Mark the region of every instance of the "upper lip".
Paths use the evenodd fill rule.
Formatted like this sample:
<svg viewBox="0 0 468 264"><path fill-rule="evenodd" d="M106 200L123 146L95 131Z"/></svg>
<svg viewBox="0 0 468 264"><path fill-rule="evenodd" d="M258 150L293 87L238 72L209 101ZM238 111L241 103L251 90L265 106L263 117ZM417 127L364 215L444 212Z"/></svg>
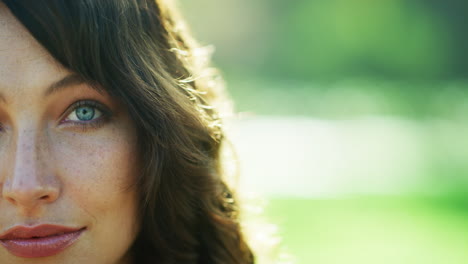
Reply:
<svg viewBox="0 0 468 264"><path fill-rule="evenodd" d="M5 231L4 233L0 234L0 240L24 239L45 237L57 235L74 232L81 230L82 228L69 227L65 226L46 224L34 226L15 226Z"/></svg>

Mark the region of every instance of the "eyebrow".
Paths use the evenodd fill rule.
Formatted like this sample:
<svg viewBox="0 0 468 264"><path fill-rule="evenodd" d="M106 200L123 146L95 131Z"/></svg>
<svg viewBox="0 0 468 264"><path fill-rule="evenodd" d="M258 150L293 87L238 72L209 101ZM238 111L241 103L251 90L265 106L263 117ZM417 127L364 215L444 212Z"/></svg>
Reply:
<svg viewBox="0 0 468 264"><path fill-rule="evenodd" d="M87 82L84 78L77 74L69 74L63 78L53 83L48 87L44 93L43 97L49 96L71 86L76 85L78 85ZM0 93L0 101L4 102L5 103L7 102L5 97ZM95 89L96 89L93 85L89 86Z"/></svg>
<svg viewBox="0 0 468 264"><path fill-rule="evenodd" d="M58 92L64 89L74 85L78 85L86 82L84 78L77 74L70 74L59 80L51 84L47 89L44 94L44 98L45 97Z"/></svg>

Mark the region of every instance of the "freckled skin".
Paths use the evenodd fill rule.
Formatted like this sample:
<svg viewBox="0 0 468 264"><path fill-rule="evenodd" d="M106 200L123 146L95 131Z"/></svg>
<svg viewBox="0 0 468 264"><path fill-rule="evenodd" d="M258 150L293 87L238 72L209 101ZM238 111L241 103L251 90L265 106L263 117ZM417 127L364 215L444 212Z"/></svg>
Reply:
<svg viewBox="0 0 468 264"><path fill-rule="evenodd" d="M100 264L131 263L129 248L134 240L139 228L136 220L137 198L136 190L129 188L136 176L137 170L136 154L137 154L135 126L125 109L119 102L106 94L97 92L86 84L75 85L46 97L43 95L49 85L67 76L70 72L58 64L32 37L15 19L4 5L0 3L0 92L7 102L0 102L0 212L0 233L15 225L35 225L44 223L87 228L77 242L57 255L38 259L31 259L16 257L0 246L0 263L65 263L69 264L80 263ZM112 113L112 118L95 128L85 129L70 123L60 123L67 116L63 115L72 104L81 100L94 100L107 107Z"/></svg>

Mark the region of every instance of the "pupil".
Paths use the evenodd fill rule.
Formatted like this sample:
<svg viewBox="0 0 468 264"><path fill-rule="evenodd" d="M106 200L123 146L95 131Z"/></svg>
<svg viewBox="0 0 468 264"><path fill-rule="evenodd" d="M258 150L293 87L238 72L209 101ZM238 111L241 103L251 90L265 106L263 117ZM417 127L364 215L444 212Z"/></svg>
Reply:
<svg viewBox="0 0 468 264"><path fill-rule="evenodd" d="M76 115L78 119L82 121L86 121L91 120L94 116L94 110L92 107L84 106L85 107L81 107L76 110Z"/></svg>

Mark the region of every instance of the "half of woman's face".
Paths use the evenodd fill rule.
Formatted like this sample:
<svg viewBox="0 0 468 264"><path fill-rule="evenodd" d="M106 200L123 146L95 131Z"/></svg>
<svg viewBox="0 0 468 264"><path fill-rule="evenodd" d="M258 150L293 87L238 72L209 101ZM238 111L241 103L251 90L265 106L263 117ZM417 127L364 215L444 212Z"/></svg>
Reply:
<svg viewBox="0 0 468 264"><path fill-rule="evenodd" d="M136 134L135 127L123 106L103 92L97 91L58 64L15 19L4 5L0 3L0 239L0 263L128 263L128 250L135 238L138 228L136 216L137 204L136 191L130 187L136 175Z"/></svg>

